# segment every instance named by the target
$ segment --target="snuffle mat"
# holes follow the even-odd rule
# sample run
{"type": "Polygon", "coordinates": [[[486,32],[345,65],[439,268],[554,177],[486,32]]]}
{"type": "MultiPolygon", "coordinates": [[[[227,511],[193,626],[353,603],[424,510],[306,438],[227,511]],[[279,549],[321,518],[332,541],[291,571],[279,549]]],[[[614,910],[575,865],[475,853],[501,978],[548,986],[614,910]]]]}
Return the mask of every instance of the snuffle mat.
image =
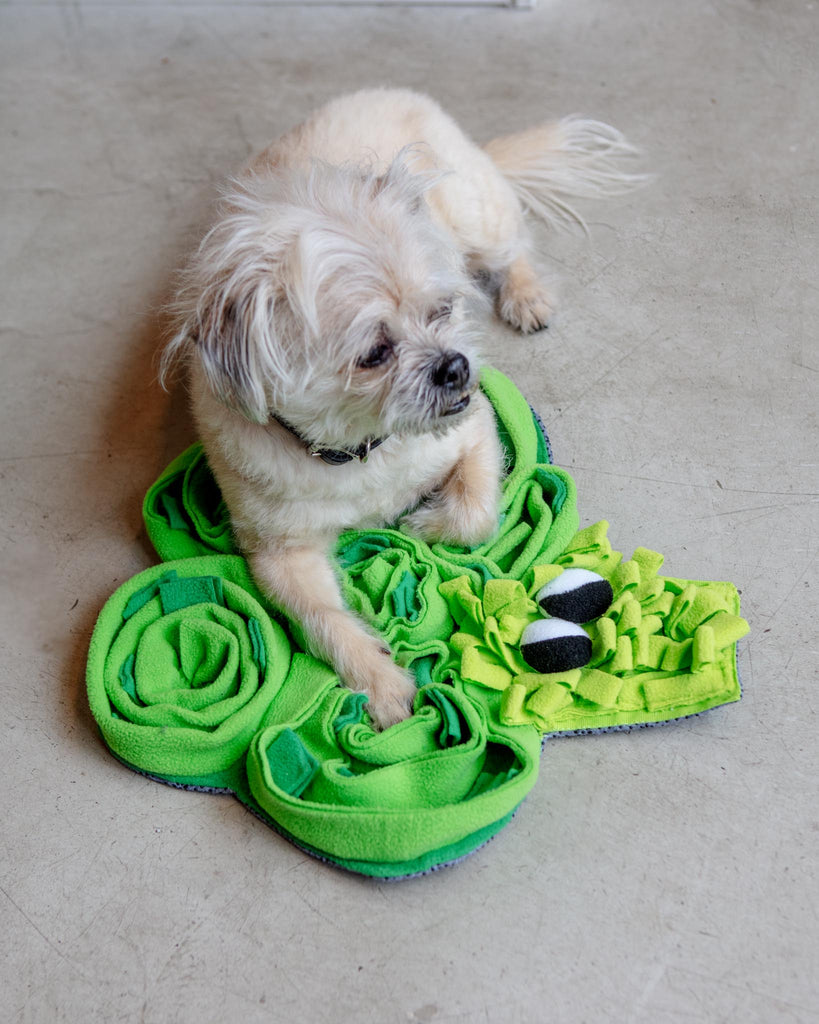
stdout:
{"type": "Polygon", "coordinates": [[[347,602],[383,636],[399,662],[412,670],[419,686],[412,717],[381,733],[371,729],[365,695],[342,688],[330,667],[306,653],[298,624],[280,613],[256,587],[245,560],[235,550],[226,509],[198,444],[172,462],[146,495],[143,510],[146,529],[161,562],[120,586],[103,608],[93,633],[86,671],[91,710],[111,753],[133,770],[178,787],[232,794],[274,829],[309,853],[354,872],[387,879],[419,874],[463,858],[503,829],[536,781],[544,737],[655,724],[685,717],[740,699],[735,643],[747,630],[733,584],[682,579],[661,574],[662,555],[641,547],[627,560],[610,545],[606,521],[579,530],[576,488],[569,474],[554,465],[543,427],[515,386],[495,369],[485,368],[481,385],[493,406],[507,461],[500,531],[491,541],[473,550],[422,542],[396,528],[344,533],[334,555],[347,602]],[[529,668],[519,651],[522,632],[541,614],[533,597],[567,568],[589,569],[610,581],[614,600],[602,616],[583,626],[593,644],[588,666],[542,675],[529,668]]]}

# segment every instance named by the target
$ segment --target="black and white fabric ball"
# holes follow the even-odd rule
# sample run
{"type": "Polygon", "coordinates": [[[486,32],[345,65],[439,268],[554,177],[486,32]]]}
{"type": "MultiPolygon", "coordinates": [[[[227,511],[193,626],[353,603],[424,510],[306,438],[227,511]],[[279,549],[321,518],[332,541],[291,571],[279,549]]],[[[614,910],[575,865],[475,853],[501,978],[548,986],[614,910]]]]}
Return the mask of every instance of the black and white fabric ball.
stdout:
{"type": "Polygon", "coordinates": [[[536,600],[542,610],[550,616],[576,623],[588,622],[601,616],[611,605],[613,598],[613,591],[609,581],[592,571],[580,568],[568,568],[539,590],[536,596],[536,600]]]}
{"type": "Polygon", "coordinates": [[[532,622],[525,628],[521,638],[521,654],[528,665],[538,673],[558,673],[585,666],[591,658],[592,650],[592,641],[588,634],[576,623],[557,618],[544,618],[532,622]]]}

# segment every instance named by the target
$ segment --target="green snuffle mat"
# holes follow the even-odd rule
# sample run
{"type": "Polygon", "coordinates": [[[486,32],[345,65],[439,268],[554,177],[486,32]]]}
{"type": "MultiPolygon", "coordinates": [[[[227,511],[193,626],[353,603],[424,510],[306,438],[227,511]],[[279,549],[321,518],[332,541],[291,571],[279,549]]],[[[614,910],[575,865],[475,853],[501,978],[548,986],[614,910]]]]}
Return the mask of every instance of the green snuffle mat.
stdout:
{"type": "Polygon", "coordinates": [[[575,484],[568,473],[552,465],[545,432],[514,384],[488,367],[481,376],[507,457],[500,528],[493,540],[472,550],[423,542],[398,529],[347,531],[334,552],[347,603],[385,638],[398,661],[412,671],[419,685],[412,717],[379,734],[370,726],[365,695],[342,688],[330,667],[306,653],[299,627],[269,603],[233,544],[227,512],[199,444],[174,460],[145,496],[145,528],[162,562],[122,585],[105,604],[92,635],[86,679],[91,709],[110,751],[132,769],[172,785],[233,794],[264,821],[309,853],[361,874],[384,878],[414,875],[461,859],[503,828],[536,781],[543,737],[653,724],[686,717],[740,699],[735,643],[747,630],[733,585],[661,576],[662,556],[640,547],[628,561],[611,547],[605,521],[579,530],[575,484]],[[584,626],[593,643],[590,665],[559,674],[537,674],[521,659],[520,640],[525,627],[540,616],[534,594],[566,568],[588,568],[610,581],[615,599],[603,616],[584,626]]]}

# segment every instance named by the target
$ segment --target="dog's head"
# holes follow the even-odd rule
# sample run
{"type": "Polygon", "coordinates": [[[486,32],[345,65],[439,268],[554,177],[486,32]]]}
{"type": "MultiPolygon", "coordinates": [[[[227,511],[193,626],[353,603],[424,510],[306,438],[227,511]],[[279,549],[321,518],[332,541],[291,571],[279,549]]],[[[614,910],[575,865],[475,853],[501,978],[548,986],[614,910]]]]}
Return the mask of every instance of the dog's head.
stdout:
{"type": "Polygon", "coordinates": [[[408,171],[401,157],[383,174],[316,164],[307,170],[277,170],[237,181],[226,196],[226,212],[204,240],[190,268],[180,301],[182,326],[166,352],[166,363],[183,347],[200,362],[209,388],[218,399],[253,422],[264,423],[275,413],[305,437],[329,447],[358,445],[368,437],[444,430],[465,411],[478,382],[475,341],[466,311],[476,291],[450,235],[435,225],[423,195],[431,179],[408,171]]]}

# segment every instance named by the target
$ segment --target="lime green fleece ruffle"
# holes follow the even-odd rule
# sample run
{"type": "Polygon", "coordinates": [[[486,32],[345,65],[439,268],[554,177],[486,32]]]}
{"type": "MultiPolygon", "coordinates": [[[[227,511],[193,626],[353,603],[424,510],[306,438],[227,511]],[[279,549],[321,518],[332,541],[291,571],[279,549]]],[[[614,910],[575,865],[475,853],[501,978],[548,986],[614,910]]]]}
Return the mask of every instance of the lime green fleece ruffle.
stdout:
{"type": "Polygon", "coordinates": [[[461,656],[456,672],[471,694],[475,686],[501,692],[500,717],[507,726],[529,723],[548,734],[655,722],[697,713],[740,698],[734,655],[736,641],[748,631],[747,623],[740,617],[738,595],[733,585],[678,580],[657,574],[664,559],[657,553],[640,547],[628,562],[612,549],[606,533],[608,524],[602,521],[577,533],[553,566],[534,566],[522,581],[493,580],[480,589],[465,575],[440,586],[459,628],[449,643],[461,656]],[[587,667],[549,675],[534,673],[520,655],[519,644],[524,628],[541,615],[533,597],[543,585],[569,567],[584,567],[608,578],[615,598],[605,614],[585,627],[592,640],[592,660],[587,667]]]}
{"type": "Polygon", "coordinates": [[[481,384],[494,409],[507,464],[499,530],[491,541],[473,550],[419,541],[394,524],[387,529],[345,532],[334,553],[346,602],[384,637],[399,662],[412,670],[419,687],[413,717],[380,734],[370,727],[364,695],[343,690],[332,670],[303,651],[300,627],[276,611],[256,586],[232,539],[227,511],[199,444],[176,458],[148,492],[144,504],[144,523],[161,561],[117,590],[100,614],[88,655],[88,691],[92,712],[110,749],[130,767],[173,783],[232,792],[262,818],[310,852],[364,874],[385,877],[415,873],[457,859],[480,845],[506,823],[537,778],[541,737],[547,734],[665,721],[738,699],[734,644],[746,629],[733,586],[661,577],[662,556],[641,548],[627,561],[610,547],[605,522],[579,531],[575,485],[568,473],[550,464],[546,439],[525,400],[511,382],[495,370],[485,369],[481,384]],[[589,667],[557,676],[537,675],[524,664],[518,647],[522,631],[539,613],[532,595],[569,566],[587,567],[611,580],[615,601],[603,617],[586,626],[594,644],[589,667]]]}

